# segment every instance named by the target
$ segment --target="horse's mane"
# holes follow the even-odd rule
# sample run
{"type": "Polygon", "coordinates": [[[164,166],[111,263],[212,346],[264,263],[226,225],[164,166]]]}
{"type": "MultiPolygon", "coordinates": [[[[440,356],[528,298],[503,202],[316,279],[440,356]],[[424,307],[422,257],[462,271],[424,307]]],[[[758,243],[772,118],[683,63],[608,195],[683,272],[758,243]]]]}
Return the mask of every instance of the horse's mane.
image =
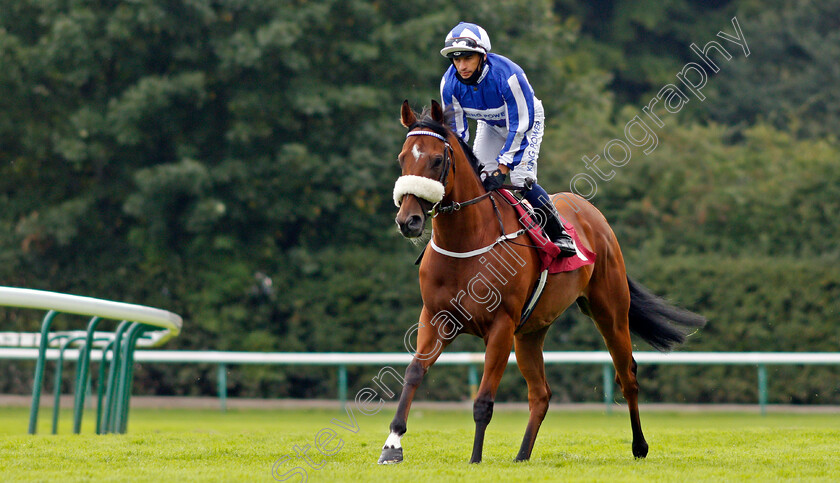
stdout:
{"type": "Polygon", "coordinates": [[[457,139],[466,156],[469,163],[477,175],[481,173],[483,166],[478,159],[469,145],[459,136],[452,131],[450,127],[454,118],[454,112],[450,105],[444,112],[444,124],[440,124],[431,117],[431,108],[427,107],[418,115],[418,121],[408,128],[411,130],[417,128],[426,128],[439,135],[446,137],[450,134],[454,135],[457,139]]]}

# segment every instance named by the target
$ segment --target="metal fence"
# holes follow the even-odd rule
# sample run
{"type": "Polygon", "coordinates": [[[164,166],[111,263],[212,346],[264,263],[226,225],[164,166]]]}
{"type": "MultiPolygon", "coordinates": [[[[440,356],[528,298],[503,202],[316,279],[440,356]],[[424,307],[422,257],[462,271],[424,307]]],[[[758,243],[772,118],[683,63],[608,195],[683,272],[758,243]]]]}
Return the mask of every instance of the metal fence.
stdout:
{"type": "MultiPolygon", "coordinates": [[[[338,378],[338,397],[343,407],[347,401],[348,389],[347,366],[375,366],[383,368],[393,365],[402,373],[402,369],[412,360],[408,353],[288,353],[140,350],[135,353],[134,361],[139,363],[192,364],[215,364],[217,368],[218,395],[221,409],[226,410],[227,390],[227,370],[229,365],[268,365],[327,366],[336,367],[338,378]]],[[[639,364],[716,365],[738,365],[755,366],[758,377],[757,398],[761,413],[765,414],[768,399],[767,380],[767,365],[840,365],[840,353],[811,353],[767,352],[733,353],[711,352],[681,352],[666,354],[655,352],[635,352],[634,357],[639,364]]],[[[546,364],[581,364],[601,366],[604,384],[604,401],[608,412],[613,404],[614,390],[612,361],[608,352],[545,352],[544,357],[546,364]]],[[[478,384],[479,370],[484,361],[484,353],[443,353],[435,365],[468,366],[469,384],[474,387],[478,384]]],[[[16,348],[12,349],[0,349],[0,359],[35,360],[38,354],[37,349],[16,348]]],[[[56,360],[59,356],[59,349],[49,349],[46,355],[48,360],[56,360]]],[[[71,350],[64,356],[64,360],[76,360],[79,352],[71,350]]],[[[94,349],[91,353],[91,359],[95,361],[101,360],[102,352],[94,349]]],[[[508,364],[515,363],[515,354],[511,353],[508,364]]]]}
{"type": "MultiPolygon", "coordinates": [[[[179,315],[152,307],[54,292],[12,287],[0,287],[0,306],[45,310],[40,332],[28,334],[4,333],[0,340],[2,344],[35,344],[39,348],[33,350],[31,358],[37,361],[33,381],[33,395],[30,411],[29,434],[36,433],[46,357],[49,347],[61,347],[57,350],[51,350],[54,359],[59,361],[55,385],[60,387],[62,359],[72,344],[79,348],[75,354],[77,361],[76,370],[73,432],[80,433],[87,384],[89,380],[90,355],[94,346],[104,347],[104,351],[109,354],[110,367],[107,386],[100,384],[97,400],[96,433],[126,432],[131,386],[134,350],[146,332],[152,345],[161,344],[180,333],[183,320],[179,315]],[[54,332],[50,329],[56,317],[63,314],[91,317],[85,330],[54,332]],[[113,334],[96,330],[105,319],[118,324],[113,334]]],[[[58,406],[56,402],[53,418],[53,433],[57,432],[58,406]]],[[[100,364],[100,382],[104,377],[105,364],[100,364]]]]}

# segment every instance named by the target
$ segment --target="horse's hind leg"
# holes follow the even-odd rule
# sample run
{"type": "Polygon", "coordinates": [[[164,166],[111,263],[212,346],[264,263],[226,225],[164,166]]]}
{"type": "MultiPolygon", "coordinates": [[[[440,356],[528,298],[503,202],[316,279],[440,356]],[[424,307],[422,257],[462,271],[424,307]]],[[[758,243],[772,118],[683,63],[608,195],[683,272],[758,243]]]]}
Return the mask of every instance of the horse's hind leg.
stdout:
{"type": "Polygon", "coordinates": [[[529,418],[519,453],[516,457],[516,461],[525,461],[529,459],[541,424],[544,419],[548,409],[551,392],[546,380],[543,356],[543,343],[548,327],[546,327],[540,331],[517,336],[515,342],[515,348],[517,363],[520,370],[528,384],[529,418]]]}
{"type": "Polygon", "coordinates": [[[603,276],[599,283],[594,284],[588,298],[591,313],[611,355],[621,389],[629,410],[633,437],[632,448],[633,455],[637,458],[645,458],[648,452],[648,447],[641,428],[638,401],[639,388],[636,376],[636,363],[632,356],[632,346],[630,337],[628,317],[630,297],[624,272],[616,270],[603,276]]]}

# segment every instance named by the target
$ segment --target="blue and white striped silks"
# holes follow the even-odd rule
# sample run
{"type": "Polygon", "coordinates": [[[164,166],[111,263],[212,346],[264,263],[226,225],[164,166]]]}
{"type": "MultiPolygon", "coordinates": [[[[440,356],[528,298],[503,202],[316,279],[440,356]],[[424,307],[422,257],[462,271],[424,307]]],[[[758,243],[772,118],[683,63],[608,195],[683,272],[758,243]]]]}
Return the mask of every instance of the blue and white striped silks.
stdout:
{"type": "Polygon", "coordinates": [[[450,66],[442,78],[440,88],[443,107],[453,106],[455,116],[453,130],[466,142],[469,137],[467,119],[473,119],[485,122],[492,126],[507,127],[507,139],[499,154],[497,161],[512,168],[518,165],[529,142],[525,133],[533,126],[535,94],[524,72],[518,65],[501,55],[490,53],[478,83],[474,86],[465,84],[457,80],[455,66],[450,66]]]}

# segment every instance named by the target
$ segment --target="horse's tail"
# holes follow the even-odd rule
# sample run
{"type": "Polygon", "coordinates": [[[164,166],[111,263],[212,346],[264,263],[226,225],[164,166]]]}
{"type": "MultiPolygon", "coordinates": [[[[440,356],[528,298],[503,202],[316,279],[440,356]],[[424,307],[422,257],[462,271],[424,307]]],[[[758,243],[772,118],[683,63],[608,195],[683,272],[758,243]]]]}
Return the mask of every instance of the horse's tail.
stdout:
{"type": "Polygon", "coordinates": [[[707,320],[702,316],[674,306],[650,292],[642,285],[634,281],[628,275],[627,279],[630,292],[629,327],[631,331],[639,336],[657,350],[664,352],[668,352],[678,345],[683,343],[688,335],[705,326],[707,320]]]}

